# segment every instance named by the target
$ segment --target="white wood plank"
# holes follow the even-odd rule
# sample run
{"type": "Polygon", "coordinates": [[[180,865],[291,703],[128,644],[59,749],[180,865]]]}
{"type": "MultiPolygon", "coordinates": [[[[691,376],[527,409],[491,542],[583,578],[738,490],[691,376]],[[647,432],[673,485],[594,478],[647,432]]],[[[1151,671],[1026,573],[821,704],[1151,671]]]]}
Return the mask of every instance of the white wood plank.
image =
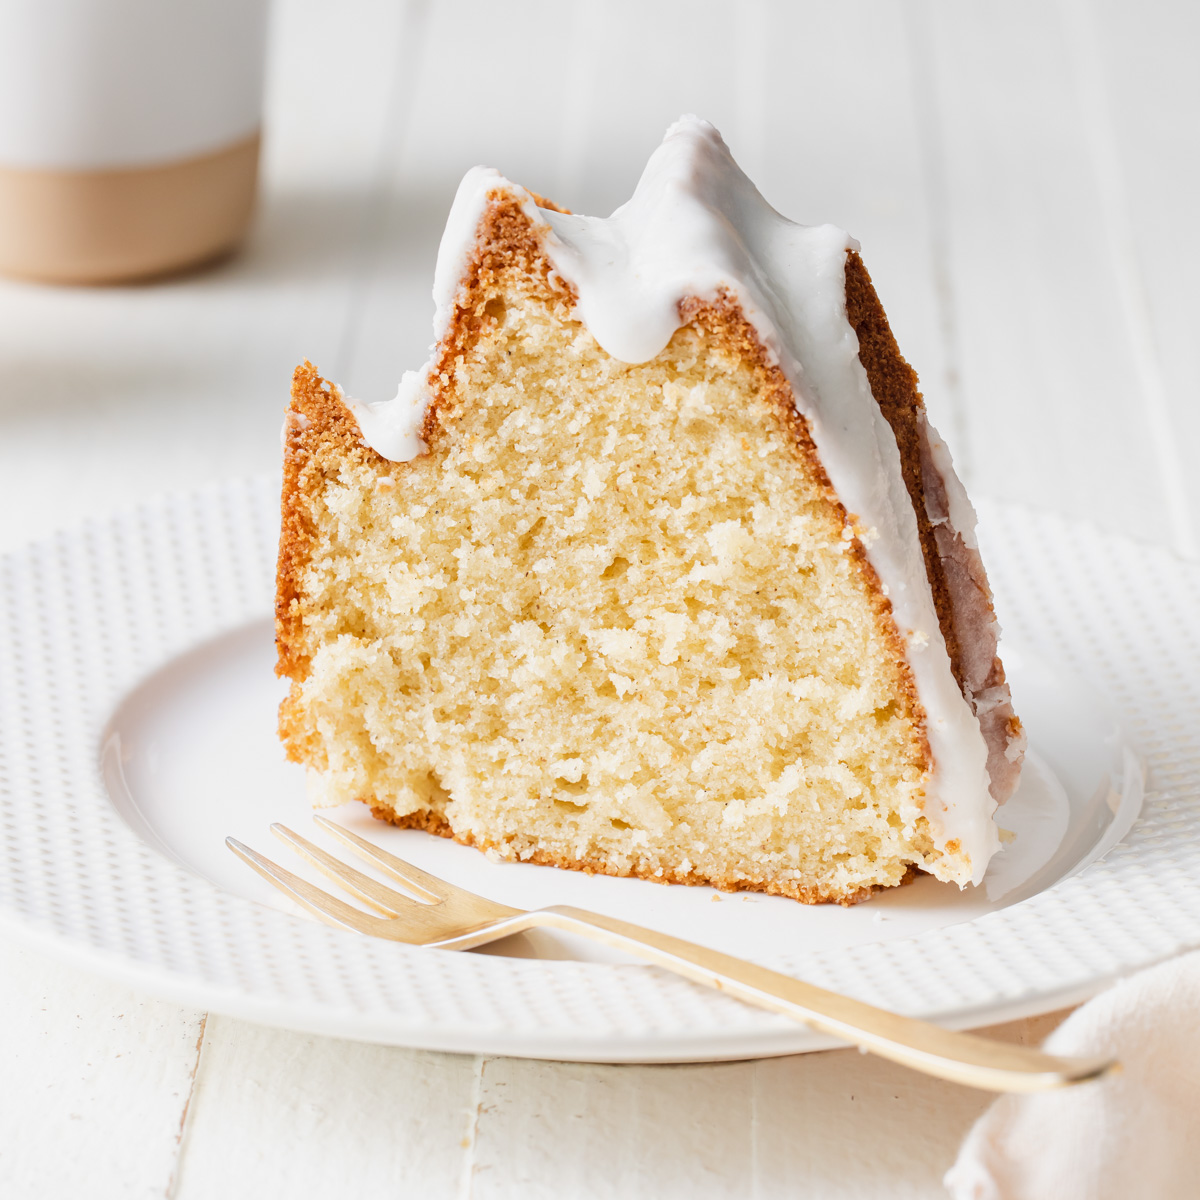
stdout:
{"type": "Polygon", "coordinates": [[[97,1200],[165,1197],[172,1183],[182,1127],[198,1059],[204,1014],[147,998],[81,972],[9,939],[0,935],[0,1054],[4,1083],[0,1090],[0,1194],[8,1200],[33,1200],[74,1196],[97,1200]]]}
{"type": "Polygon", "coordinates": [[[900,1067],[850,1051],[759,1062],[756,1077],[758,1171],[759,1187],[754,1200],[779,1200],[797,1194],[849,1200],[932,1200],[944,1196],[940,1180],[953,1161],[962,1137],[991,1101],[991,1096],[913,1074],[900,1067]]]}
{"type": "Polygon", "coordinates": [[[1200,473],[1194,466],[1200,447],[1200,301],[1195,282],[1200,275],[1200,227],[1195,216],[1200,183],[1200,76],[1195,65],[1196,46],[1200,44],[1200,7],[1171,0],[1153,0],[1134,6],[1103,0],[1067,0],[1062,6],[1075,51],[1076,72],[1091,131],[1090,142],[1109,223],[1109,247],[1125,298],[1127,320],[1138,356],[1146,421],[1151,425],[1167,502],[1163,520],[1175,550],[1194,558],[1200,550],[1200,473]]]}
{"type": "Polygon", "coordinates": [[[705,1066],[612,1066],[491,1059],[484,1061],[469,1176],[460,1195],[475,1200],[537,1200],[566,1197],[672,1200],[676,1197],[741,1200],[750,1194],[747,1186],[752,1147],[754,1064],[742,1063],[705,1066]]]}
{"type": "Polygon", "coordinates": [[[594,65],[589,72],[585,111],[579,120],[559,127],[561,141],[580,140],[586,151],[578,168],[576,194],[563,196],[562,204],[603,216],[630,198],[645,163],[669,125],[684,113],[693,113],[712,122],[725,133],[734,154],[756,156],[763,141],[755,122],[761,111],[761,80],[749,92],[743,89],[746,67],[759,55],[759,31],[753,24],[758,5],[736,6],[714,0],[692,3],[682,0],[648,4],[633,0],[589,4],[586,11],[586,43],[594,65]]]}
{"type": "MultiPolygon", "coordinates": [[[[611,1066],[490,1059],[483,1061],[469,1163],[459,1196],[472,1199],[585,1197],[660,1200],[726,1196],[746,1200],[788,1200],[796,1195],[831,1200],[941,1200],[941,1177],[953,1162],[962,1136],[992,1101],[991,1095],[934,1080],[854,1050],[744,1063],[683,1066],[611,1066]]],[[[988,1037],[1038,1045],[1066,1015],[1058,1013],[987,1029],[988,1037]]]]}
{"type": "Polygon", "coordinates": [[[576,211],[604,214],[628,198],[646,159],[667,126],[683,112],[694,111],[729,129],[739,111],[732,49],[739,21],[734,9],[718,0],[666,0],[650,5],[634,0],[575,0],[570,6],[546,0],[499,6],[483,0],[462,0],[433,9],[428,50],[421,64],[413,128],[404,153],[404,170],[439,189],[452,191],[466,168],[482,161],[576,211]]]}
{"type": "Polygon", "coordinates": [[[471,1104],[475,1065],[473,1058],[348,1042],[256,1026],[229,1018],[210,1016],[185,1133],[173,1200],[212,1200],[216,1197],[286,1197],[290,1200],[342,1197],[370,1200],[453,1196],[458,1185],[472,1116],[471,1104]]]}
{"type": "Polygon", "coordinates": [[[1053,507],[1141,537],[1158,533],[1164,497],[1152,436],[1138,413],[1140,381],[1119,287],[1107,250],[1107,232],[1064,27],[1055,8],[1027,0],[1000,7],[979,2],[925,6],[946,174],[950,281],[961,344],[963,391],[970,430],[971,483],[989,494],[1053,507]]]}

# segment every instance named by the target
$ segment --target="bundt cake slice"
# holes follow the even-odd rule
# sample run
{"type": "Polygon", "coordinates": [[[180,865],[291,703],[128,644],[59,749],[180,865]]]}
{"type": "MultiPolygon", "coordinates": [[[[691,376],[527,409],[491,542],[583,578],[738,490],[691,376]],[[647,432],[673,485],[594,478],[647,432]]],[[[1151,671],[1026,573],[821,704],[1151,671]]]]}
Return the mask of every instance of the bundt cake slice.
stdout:
{"type": "Polygon", "coordinates": [[[491,171],[474,169],[460,187],[438,258],[434,353],[387,404],[356,404],[307,364],[296,371],[287,427],[277,614],[279,671],[294,681],[280,717],[288,755],[307,766],[316,804],[363,801],[382,819],[434,831],[512,860],[850,904],[921,869],[960,884],[979,880],[998,842],[991,814],[1016,784],[1022,741],[998,658],[990,596],[973,539],[973,517],[852,242],[836,228],[796,226],[774,213],[736,166],[712,126],[688,117],[669,130],[630,202],[606,221],[567,214],[491,171]]]}

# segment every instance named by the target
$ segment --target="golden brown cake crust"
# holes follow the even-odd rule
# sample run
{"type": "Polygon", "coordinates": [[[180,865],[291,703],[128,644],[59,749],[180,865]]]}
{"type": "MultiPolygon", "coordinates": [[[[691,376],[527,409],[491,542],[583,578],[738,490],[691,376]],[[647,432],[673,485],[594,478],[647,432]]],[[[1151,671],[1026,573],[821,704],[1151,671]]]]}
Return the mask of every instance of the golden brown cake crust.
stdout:
{"type": "Polygon", "coordinates": [[[311,557],[316,532],[308,500],[319,493],[324,481],[317,450],[322,446],[365,458],[372,456],[384,465],[387,461],[364,445],[355,422],[334,388],[321,378],[315,367],[308,361],[294,370],[290,406],[286,419],[281,506],[281,532],[277,567],[276,622],[277,674],[301,682],[307,675],[310,656],[304,644],[301,576],[311,557]]]}
{"type": "Polygon", "coordinates": [[[500,273],[516,271],[540,280],[547,291],[560,293],[565,305],[572,306],[576,298],[574,289],[554,273],[541,248],[541,239],[516,201],[506,193],[490,199],[482,217],[473,254],[460,289],[451,325],[439,344],[437,356],[431,375],[432,400],[425,415],[421,436],[433,453],[452,423],[454,410],[453,365],[457,359],[467,356],[484,323],[489,320],[486,301],[495,291],[500,273]]]}
{"type": "Polygon", "coordinates": [[[1010,747],[1024,745],[1020,723],[1011,710],[1004,669],[998,653],[994,610],[983,566],[976,553],[966,548],[958,531],[947,525],[935,532],[926,492],[942,493],[934,505],[945,504],[945,481],[937,477],[937,466],[930,466],[934,479],[925,479],[925,466],[930,450],[917,376],[901,354],[868,273],[857,252],[847,254],[845,278],[847,317],[858,338],[860,360],[867,374],[872,392],[897,441],[903,476],[917,523],[926,571],[955,680],[968,703],[979,716],[989,753],[988,766],[993,797],[1002,804],[1015,787],[1019,769],[1009,757],[1010,747]],[[982,712],[976,705],[982,692],[991,698],[982,712]]]}
{"type": "MultiPolygon", "coordinates": [[[[695,872],[681,873],[666,871],[658,873],[637,869],[621,873],[608,864],[597,860],[564,859],[536,850],[518,861],[579,871],[591,875],[598,874],[630,878],[639,878],[655,883],[713,887],[728,892],[749,891],[781,896],[809,904],[834,903],[848,907],[870,898],[878,888],[864,887],[849,893],[825,894],[816,888],[805,888],[787,880],[763,882],[714,879],[695,872]]],[[[443,814],[430,809],[400,816],[384,806],[368,802],[373,817],[397,827],[421,830],[485,852],[500,848],[491,843],[478,840],[468,833],[457,833],[443,814]]],[[[898,887],[912,882],[919,871],[911,866],[898,887]]]]}
{"type": "Polygon", "coordinates": [[[922,474],[918,414],[924,406],[917,375],[901,354],[868,273],[859,255],[852,250],[847,256],[845,277],[847,317],[858,338],[860,359],[867,374],[874,397],[894,433],[900,454],[903,479],[913,504],[926,568],[940,625],[956,680],[963,688],[962,657],[950,594],[925,502],[925,486],[922,474]]]}

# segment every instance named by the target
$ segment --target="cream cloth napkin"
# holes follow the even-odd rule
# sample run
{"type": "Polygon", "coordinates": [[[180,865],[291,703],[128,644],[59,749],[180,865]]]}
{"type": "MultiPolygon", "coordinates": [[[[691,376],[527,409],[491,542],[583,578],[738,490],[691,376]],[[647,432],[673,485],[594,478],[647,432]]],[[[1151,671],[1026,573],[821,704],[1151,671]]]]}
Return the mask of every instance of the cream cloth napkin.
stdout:
{"type": "Polygon", "coordinates": [[[1200,954],[1200,950],[1158,965],[1121,982],[1079,1008],[1047,1040],[1043,1049],[1056,1054],[1116,1053],[1124,1071],[1100,1081],[1048,1093],[1002,1096],[985,1112],[969,1134],[944,1182],[955,1200],[1195,1200],[1200,1196],[1200,954]]]}

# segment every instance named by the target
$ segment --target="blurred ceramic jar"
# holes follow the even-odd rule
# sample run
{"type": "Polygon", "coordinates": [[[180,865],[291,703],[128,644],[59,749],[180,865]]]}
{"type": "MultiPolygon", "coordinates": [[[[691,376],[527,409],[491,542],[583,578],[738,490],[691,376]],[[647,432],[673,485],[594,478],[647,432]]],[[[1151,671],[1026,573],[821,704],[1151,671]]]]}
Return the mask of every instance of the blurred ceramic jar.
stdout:
{"type": "Polygon", "coordinates": [[[267,0],[0,0],[0,273],[61,283],[97,283],[130,280],[183,269],[227,253],[245,233],[253,207],[259,154],[267,0]]]}

